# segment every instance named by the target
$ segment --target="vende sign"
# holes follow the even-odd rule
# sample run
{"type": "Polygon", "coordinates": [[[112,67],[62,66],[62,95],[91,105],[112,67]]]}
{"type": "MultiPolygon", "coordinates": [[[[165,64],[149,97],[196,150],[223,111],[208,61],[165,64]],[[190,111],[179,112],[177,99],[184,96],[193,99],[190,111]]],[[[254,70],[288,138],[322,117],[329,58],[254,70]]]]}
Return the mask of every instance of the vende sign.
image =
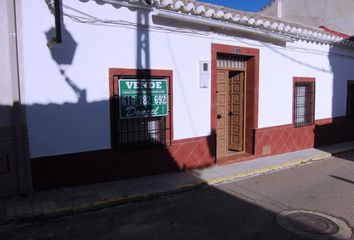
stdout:
{"type": "Polygon", "coordinates": [[[149,117],[160,116],[166,116],[168,113],[168,85],[166,79],[119,79],[119,104],[120,118],[124,119],[131,118],[149,117]]]}

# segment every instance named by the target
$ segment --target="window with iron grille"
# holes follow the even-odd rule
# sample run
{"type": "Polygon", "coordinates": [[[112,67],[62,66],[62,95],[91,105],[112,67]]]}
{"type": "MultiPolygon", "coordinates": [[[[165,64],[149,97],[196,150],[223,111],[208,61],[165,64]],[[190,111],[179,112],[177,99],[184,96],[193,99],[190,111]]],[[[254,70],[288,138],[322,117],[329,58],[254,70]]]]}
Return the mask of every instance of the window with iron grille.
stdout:
{"type": "Polygon", "coordinates": [[[304,126],[311,125],[314,123],[314,105],[315,87],[314,89],[315,83],[313,82],[295,82],[294,97],[294,123],[295,127],[300,127],[304,126]]]}
{"type": "MultiPolygon", "coordinates": [[[[149,81],[150,78],[159,79],[167,79],[168,85],[170,84],[170,80],[169,76],[159,76],[119,75],[115,75],[113,78],[113,96],[112,107],[113,119],[112,117],[113,125],[113,136],[112,140],[115,146],[115,150],[120,151],[124,151],[135,150],[160,146],[165,146],[170,144],[170,139],[171,135],[170,130],[170,116],[171,108],[169,107],[167,116],[153,116],[129,118],[120,118],[120,105],[121,103],[117,88],[120,79],[136,79],[144,81],[149,81]]],[[[168,93],[168,98],[170,98],[170,93],[168,93]]],[[[169,105],[170,101],[168,101],[169,105]]]]}
{"type": "Polygon", "coordinates": [[[116,150],[132,150],[155,146],[166,146],[166,131],[168,130],[166,127],[166,117],[147,117],[145,118],[123,119],[118,119],[117,123],[116,146],[116,150]]]}

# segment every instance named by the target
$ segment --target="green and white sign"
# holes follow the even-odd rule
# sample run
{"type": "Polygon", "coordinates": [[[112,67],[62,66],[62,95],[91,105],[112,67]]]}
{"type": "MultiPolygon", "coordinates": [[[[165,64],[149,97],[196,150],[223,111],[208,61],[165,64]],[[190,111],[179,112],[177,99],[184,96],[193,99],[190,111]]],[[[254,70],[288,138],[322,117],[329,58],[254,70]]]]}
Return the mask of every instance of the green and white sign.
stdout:
{"type": "Polygon", "coordinates": [[[119,94],[120,118],[124,119],[131,118],[151,117],[158,116],[166,116],[168,113],[168,85],[166,79],[119,79],[119,94]]]}

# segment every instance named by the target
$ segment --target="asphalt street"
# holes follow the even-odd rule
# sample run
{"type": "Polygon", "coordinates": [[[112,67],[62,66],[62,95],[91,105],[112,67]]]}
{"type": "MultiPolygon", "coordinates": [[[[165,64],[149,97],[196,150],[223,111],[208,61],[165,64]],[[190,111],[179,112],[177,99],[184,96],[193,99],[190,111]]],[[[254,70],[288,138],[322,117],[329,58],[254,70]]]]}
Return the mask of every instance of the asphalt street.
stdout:
{"type": "Polygon", "coordinates": [[[354,225],[354,153],[350,152],[337,157],[280,171],[233,182],[203,188],[186,192],[128,204],[102,210],[39,222],[6,225],[0,226],[0,239],[22,240],[27,239],[74,239],[79,240],[86,239],[137,239],[204,239],[230,239],[251,240],[263,239],[282,240],[287,239],[292,240],[309,239],[300,235],[290,232],[279,226],[276,219],[278,213],[289,210],[306,210],[326,214],[344,220],[352,229],[354,225]]]}

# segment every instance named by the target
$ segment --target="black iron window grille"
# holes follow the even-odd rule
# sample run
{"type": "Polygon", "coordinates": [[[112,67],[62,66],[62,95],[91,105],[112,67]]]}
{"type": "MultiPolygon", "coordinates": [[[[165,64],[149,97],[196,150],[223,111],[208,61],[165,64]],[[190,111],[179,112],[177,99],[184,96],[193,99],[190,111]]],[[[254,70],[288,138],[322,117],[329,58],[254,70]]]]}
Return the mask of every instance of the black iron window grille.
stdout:
{"type": "Polygon", "coordinates": [[[117,150],[133,150],[140,149],[148,147],[166,145],[166,131],[168,130],[166,127],[166,117],[146,117],[148,118],[124,119],[118,119],[117,146],[117,150]]]}
{"type": "Polygon", "coordinates": [[[315,97],[314,99],[315,93],[314,82],[297,82],[295,83],[294,106],[294,123],[295,127],[299,127],[311,125],[314,123],[314,107],[315,101],[314,103],[315,97]]]}
{"type": "MultiPolygon", "coordinates": [[[[120,104],[119,97],[117,94],[114,101],[115,117],[115,149],[118,151],[126,151],[135,150],[154,147],[161,146],[165,146],[169,143],[168,138],[170,135],[170,129],[169,124],[167,124],[169,120],[168,116],[156,116],[133,118],[125,119],[120,117],[120,104]]],[[[138,78],[135,76],[124,76],[124,78],[138,78]]],[[[169,107],[168,115],[170,114],[170,109],[169,107]]],[[[159,78],[158,76],[153,79],[159,78]]],[[[119,80],[118,76],[116,79],[119,80]]]]}

